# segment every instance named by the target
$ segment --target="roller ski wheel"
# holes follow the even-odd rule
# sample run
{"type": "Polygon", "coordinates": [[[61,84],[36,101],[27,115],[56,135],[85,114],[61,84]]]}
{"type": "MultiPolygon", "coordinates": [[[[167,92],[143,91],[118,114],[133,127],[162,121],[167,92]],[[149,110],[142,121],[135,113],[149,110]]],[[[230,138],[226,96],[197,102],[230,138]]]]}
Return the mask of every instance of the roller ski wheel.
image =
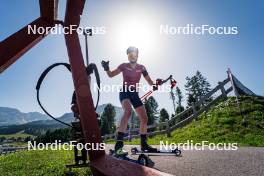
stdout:
{"type": "Polygon", "coordinates": [[[176,157],[181,156],[181,150],[177,148],[178,149],[173,150],[173,154],[174,153],[176,157]]]}
{"type": "Polygon", "coordinates": [[[138,158],[138,163],[141,165],[148,167],[153,167],[154,166],[154,162],[147,156],[143,154],[140,154],[138,158]]]}

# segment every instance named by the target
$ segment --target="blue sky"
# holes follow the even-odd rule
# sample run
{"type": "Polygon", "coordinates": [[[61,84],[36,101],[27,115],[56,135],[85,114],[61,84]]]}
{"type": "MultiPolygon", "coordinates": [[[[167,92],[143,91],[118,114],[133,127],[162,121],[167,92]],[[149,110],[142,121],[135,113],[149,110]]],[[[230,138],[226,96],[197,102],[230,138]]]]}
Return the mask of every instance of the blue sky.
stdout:
{"type": "MultiPolygon", "coordinates": [[[[106,84],[116,84],[122,82],[121,75],[113,79],[107,78],[99,63],[104,58],[110,60],[110,68],[115,68],[121,63],[127,61],[125,51],[128,46],[138,42],[139,52],[139,62],[145,65],[153,79],[166,77],[172,74],[177,81],[180,88],[184,90],[185,77],[193,75],[199,69],[208,79],[213,86],[227,77],[226,71],[229,66],[239,80],[257,94],[264,95],[264,85],[262,80],[264,61],[263,43],[264,39],[263,33],[264,29],[264,3],[260,0],[254,2],[247,0],[233,0],[213,1],[209,0],[161,1],[115,1],[96,1],[87,1],[82,17],[81,26],[105,26],[107,35],[96,35],[89,38],[90,61],[98,64],[102,82],[106,84]],[[184,26],[188,24],[200,25],[207,24],[213,26],[237,26],[239,33],[235,35],[160,35],[159,28],[161,24],[167,24],[173,26],[184,26]],[[125,38],[121,36],[130,31],[137,30],[137,24],[142,32],[147,34],[141,36],[134,33],[125,38]],[[136,42],[129,40],[133,40],[138,37],[136,42]]],[[[35,86],[38,78],[44,69],[55,62],[68,62],[67,54],[63,35],[49,35],[37,45],[24,55],[14,64],[0,75],[0,106],[17,108],[24,112],[41,111],[37,104],[35,86]]],[[[71,76],[65,69],[58,69],[51,72],[44,84],[41,94],[41,98],[47,109],[57,116],[70,111],[70,101],[73,88],[71,76]]],[[[38,17],[39,13],[38,1],[32,0],[21,1],[17,0],[2,1],[0,8],[0,42],[4,39],[38,17]]],[[[166,107],[171,112],[172,104],[167,93],[155,93],[154,96],[158,101],[160,108],[166,107]]],[[[120,107],[118,93],[102,93],[100,103],[112,103],[120,107]]],[[[61,0],[59,6],[59,19],[64,19],[65,1],[61,0]]],[[[80,36],[81,41],[83,45],[83,36],[80,36]]],[[[142,84],[146,82],[142,78],[142,84]]]]}

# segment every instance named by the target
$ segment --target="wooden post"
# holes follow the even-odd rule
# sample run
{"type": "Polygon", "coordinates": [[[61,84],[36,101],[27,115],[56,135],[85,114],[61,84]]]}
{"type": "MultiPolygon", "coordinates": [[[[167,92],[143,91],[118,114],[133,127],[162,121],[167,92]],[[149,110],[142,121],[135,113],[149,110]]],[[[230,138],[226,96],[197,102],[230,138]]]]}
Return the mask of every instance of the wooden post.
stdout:
{"type": "Polygon", "coordinates": [[[108,140],[107,139],[107,134],[105,134],[104,137],[104,141],[108,140]]]}
{"type": "Polygon", "coordinates": [[[158,126],[158,130],[161,131],[164,129],[164,124],[163,126],[161,122],[158,126]]]}
{"type": "Polygon", "coordinates": [[[227,96],[224,86],[222,82],[218,82],[218,83],[220,86],[221,92],[223,97],[226,98],[227,98],[227,96]]]}
{"type": "Polygon", "coordinates": [[[131,132],[131,128],[130,126],[128,133],[128,139],[130,143],[132,141],[131,132]]]}
{"type": "Polygon", "coordinates": [[[235,92],[236,100],[239,107],[239,98],[238,100],[239,96],[238,92],[235,86],[233,81],[231,69],[229,67],[227,73],[230,80],[231,84],[233,88],[234,94],[235,92]]]}
{"type": "Polygon", "coordinates": [[[196,108],[195,107],[195,103],[192,103],[192,105],[193,115],[196,116],[197,114],[196,108]]]}
{"type": "Polygon", "coordinates": [[[171,137],[170,128],[169,124],[169,120],[166,120],[166,127],[167,137],[171,137]]]}

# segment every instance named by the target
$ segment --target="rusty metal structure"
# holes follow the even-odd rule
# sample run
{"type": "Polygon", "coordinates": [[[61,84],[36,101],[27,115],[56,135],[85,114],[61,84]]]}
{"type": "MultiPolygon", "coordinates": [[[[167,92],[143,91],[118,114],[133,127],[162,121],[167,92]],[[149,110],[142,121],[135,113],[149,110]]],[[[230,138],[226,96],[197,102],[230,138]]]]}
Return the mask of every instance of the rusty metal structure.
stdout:
{"type": "MultiPolygon", "coordinates": [[[[75,25],[79,26],[81,16],[84,8],[85,0],[67,0],[67,3],[64,22],[57,19],[58,7],[58,0],[39,0],[40,10],[40,17],[7,38],[0,42],[0,73],[2,72],[40,41],[45,38],[46,34],[28,34],[27,29],[28,25],[47,28],[48,27],[53,27],[57,24],[61,24],[65,27],[69,27],[71,25],[75,25]]],[[[76,31],[69,34],[65,34],[65,40],[71,68],[73,81],[77,99],[80,116],[80,119],[82,131],[86,143],[102,143],[102,141],[93,102],[84,62],[79,39],[76,31]]],[[[127,175],[130,176],[149,176],[168,175],[163,173],[154,169],[139,165],[131,162],[118,159],[106,154],[104,150],[90,150],[88,152],[91,169],[94,175],[121,176],[127,175]]]]}

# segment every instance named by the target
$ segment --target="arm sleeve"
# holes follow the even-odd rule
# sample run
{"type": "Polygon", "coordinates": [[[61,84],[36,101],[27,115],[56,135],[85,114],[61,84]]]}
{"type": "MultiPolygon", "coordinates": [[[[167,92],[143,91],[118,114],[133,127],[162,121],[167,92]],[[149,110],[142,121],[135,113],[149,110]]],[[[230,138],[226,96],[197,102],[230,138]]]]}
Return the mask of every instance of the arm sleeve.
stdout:
{"type": "Polygon", "coordinates": [[[125,70],[124,69],[124,63],[122,64],[120,64],[117,68],[121,71],[125,70]]]}
{"type": "Polygon", "coordinates": [[[148,75],[148,73],[145,67],[143,65],[142,69],[142,73],[144,77],[148,75]]]}

